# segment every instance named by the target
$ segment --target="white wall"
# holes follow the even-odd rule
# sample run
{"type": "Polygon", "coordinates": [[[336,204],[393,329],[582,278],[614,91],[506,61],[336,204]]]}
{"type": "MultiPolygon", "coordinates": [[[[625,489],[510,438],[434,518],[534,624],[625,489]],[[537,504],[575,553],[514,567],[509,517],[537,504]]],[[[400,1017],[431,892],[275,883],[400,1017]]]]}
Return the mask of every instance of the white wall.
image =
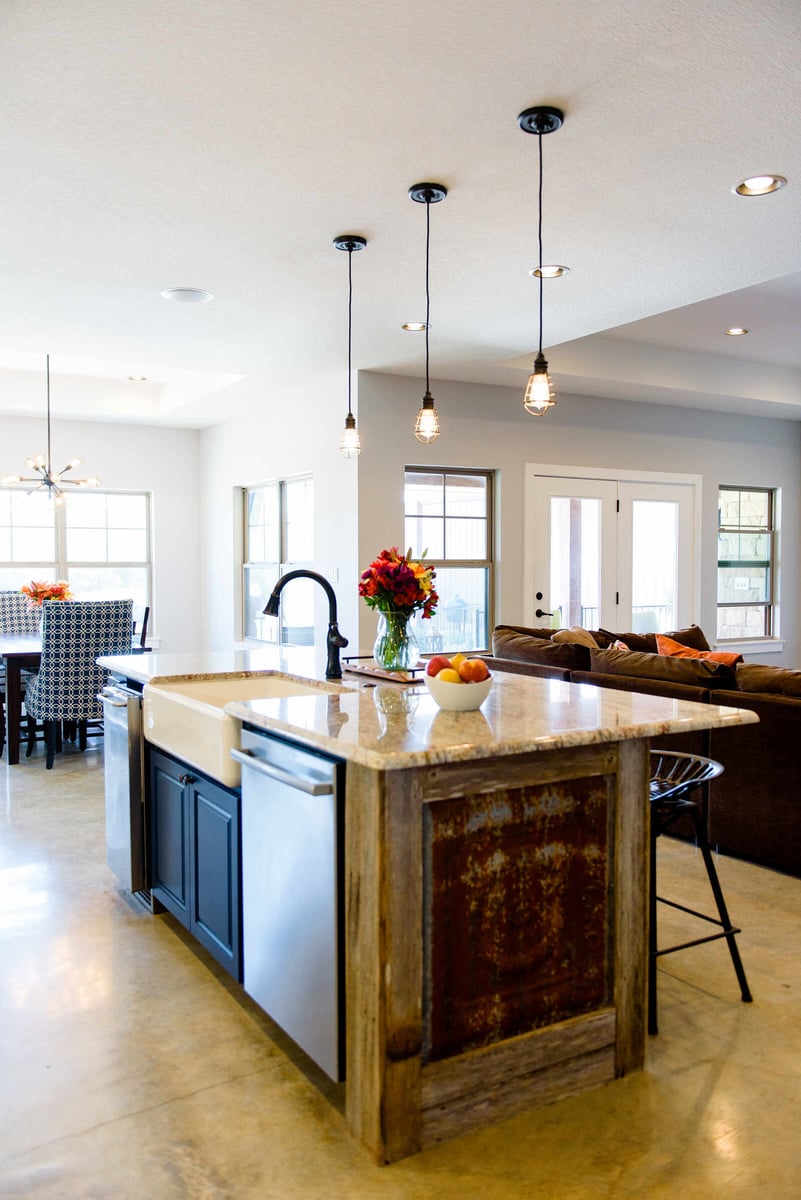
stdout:
{"type": "MultiPolygon", "coordinates": [[[[124,490],[151,491],[153,498],[154,560],[154,601],[150,632],[160,640],[159,650],[179,652],[196,648],[200,637],[200,610],[196,592],[200,537],[198,521],[198,464],[199,436],[197,431],[150,426],[59,420],[52,424],[52,461],[57,469],[76,454],[84,459],[86,473],[98,476],[106,488],[124,490]]],[[[46,449],[46,425],[45,420],[15,417],[0,417],[0,473],[25,473],[24,458],[46,449]]]]}
{"type": "MultiPolygon", "coordinates": [[[[556,408],[540,419],[522,410],[522,389],[431,381],[443,432],[430,447],[416,442],[412,431],[423,388],[420,380],[361,371],[358,384],[359,420],[364,448],[359,459],[359,561],[365,566],[381,548],[403,540],[403,469],[408,465],[479,467],[498,470],[496,620],[510,623],[536,624],[523,608],[524,463],[532,462],[699,474],[703,479],[701,611],[698,620],[709,636],[714,635],[716,610],[717,490],[721,483],[782,488],[780,609],[784,653],[763,658],[767,662],[795,666],[800,664],[798,615],[801,529],[801,425],[797,422],[706,412],[694,409],[560,394],[556,408]]],[[[369,649],[374,635],[375,617],[363,604],[360,611],[361,644],[369,649]]]]}
{"type": "MultiPolygon", "coordinates": [[[[337,596],[340,629],[355,647],[357,622],[357,460],[344,460],[338,448],[346,410],[346,378],[342,372],[312,375],[300,365],[292,378],[259,381],[251,378],[227,391],[237,403],[249,398],[249,412],[201,432],[201,522],[203,530],[202,579],[204,648],[225,649],[241,634],[239,565],[241,561],[240,488],[310,472],[315,480],[315,566],[331,581],[337,596]]],[[[315,624],[320,642],[327,627],[328,611],[322,589],[317,589],[315,624]]]]}

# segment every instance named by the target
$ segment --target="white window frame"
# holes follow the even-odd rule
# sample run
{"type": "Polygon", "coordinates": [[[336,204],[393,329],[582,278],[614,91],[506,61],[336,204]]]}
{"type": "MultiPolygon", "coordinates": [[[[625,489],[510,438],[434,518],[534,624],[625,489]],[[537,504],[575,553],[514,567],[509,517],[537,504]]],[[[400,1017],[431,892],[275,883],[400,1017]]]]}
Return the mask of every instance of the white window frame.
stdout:
{"type": "MultiPolygon", "coordinates": [[[[153,547],[152,492],[145,490],[102,488],[92,490],[91,495],[140,496],[145,500],[147,558],[143,560],[121,561],[100,561],[68,560],[67,555],[67,515],[71,498],[70,493],[66,492],[63,506],[52,505],[53,518],[55,558],[51,560],[0,561],[0,566],[5,570],[19,569],[22,583],[40,571],[52,571],[54,579],[70,580],[70,568],[89,569],[105,567],[114,568],[146,568],[146,606],[150,608],[149,627],[152,631],[154,625],[153,586],[153,547]]],[[[18,492],[26,490],[14,485],[5,485],[0,489],[4,492],[18,492]]]]}
{"type": "MultiPolygon", "coordinates": [[[[249,567],[262,568],[273,566],[277,572],[276,580],[291,570],[302,568],[314,570],[314,559],[291,561],[287,558],[287,515],[286,490],[288,485],[305,480],[310,481],[314,489],[314,476],[310,472],[298,475],[264,481],[254,484],[243,485],[240,489],[242,530],[241,545],[241,568],[240,572],[241,602],[239,608],[239,620],[242,642],[253,645],[285,645],[283,610],[279,607],[278,624],[273,627],[276,633],[275,638],[260,638],[247,634],[247,572],[249,567]],[[277,489],[278,507],[277,517],[279,546],[277,560],[252,560],[248,558],[249,541],[248,498],[252,493],[273,488],[277,489]]],[[[264,597],[265,605],[269,597],[269,591],[264,597]]]]}
{"type": "MultiPolygon", "coordinates": [[[[491,644],[492,631],[495,623],[495,478],[496,472],[492,468],[427,466],[417,464],[404,466],[404,528],[407,517],[405,499],[406,479],[408,475],[440,475],[444,477],[458,475],[480,477],[486,479],[486,510],[484,519],[486,528],[486,557],[469,559],[431,556],[426,557],[426,563],[437,569],[457,569],[484,570],[486,577],[486,629],[487,639],[485,647],[470,647],[474,650],[488,649],[491,644]]],[[[443,544],[447,552],[447,543],[444,532],[448,513],[443,507],[443,544]]],[[[412,547],[414,553],[422,553],[425,547],[412,547]]],[[[449,648],[443,645],[442,652],[448,653],[449,648]]]]}
{"type": "MultiPolygon", "coordinates": [[[[752,527],[739,527],[748,532],[768,532],[770,536],[769,582],[769,598],[766,603],[768,632],[760,637],[727,639],[716,636],[715,644],[732,651],[758,651],[762,653],[778,652],[783,650],[784,643],[779,636],[780,609],[779,600],[779,577],[780,567],[779,544],[781,516],[781,488],[761,485],[722,484],[718,485],[718,495],[722,491],[767,493],[770,498],[770,527],[766,531],[752,527]]],[[[731,604],[718,603],[718,584],[720,560],[716,557],[716,632],[717,628],[717,613],[720,608],[735,607],[731,604]]],[[[718,516],[718,534],[724,529],[718,516]]],[[[725,526],[726,531],[731,531],[732,526],[725,526]]]]}

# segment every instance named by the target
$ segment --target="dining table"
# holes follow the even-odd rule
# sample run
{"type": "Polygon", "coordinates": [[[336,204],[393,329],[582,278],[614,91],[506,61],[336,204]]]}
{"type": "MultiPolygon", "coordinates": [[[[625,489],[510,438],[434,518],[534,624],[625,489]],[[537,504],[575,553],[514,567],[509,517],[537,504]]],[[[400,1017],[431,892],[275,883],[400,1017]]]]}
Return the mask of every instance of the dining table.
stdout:
{"type": "Polygon", "coordinates": [[[0,639],[0,656],[5,668],[7,762],[11,765],[19,764],[20,738],[20,717],[22,701],[22,688],[21,679],[23,671],[35,672],[39,669],[41,658],[41,638],[37,636],[1,634],[0,639]]]}
{"type": "MultiPolygon", "coordinates": [[[[42,644],[40,636],[28,635],[0,634],[0,656],[5,668],[7,763],[11,765],[19,764],[20,746],[20,717],[22,702],[22,671],[35,672],[40,668],[42,644]]],[[[133,639],[130,654],[140,654],[148,652],[150,648],[143,647],[133,639]]],[[[0,709],[0,723],[4,717],[0,709]]]]}

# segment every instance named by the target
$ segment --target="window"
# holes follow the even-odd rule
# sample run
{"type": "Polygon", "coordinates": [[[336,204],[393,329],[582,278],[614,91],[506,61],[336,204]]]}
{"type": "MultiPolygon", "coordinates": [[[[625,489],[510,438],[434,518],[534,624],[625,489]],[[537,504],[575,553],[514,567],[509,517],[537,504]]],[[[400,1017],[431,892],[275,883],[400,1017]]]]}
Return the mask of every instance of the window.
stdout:
{"type": "Polygon", "coordinates": [[[152,583],[150,496],[146,493],[120,493],[94,490],[68,493],[64,507],[57,507],[41,492],[27,493],[20,489],[0,488],[0,588],[14,589],[32,578],[51,580],[66,578],[76,598],[84,600],[134,598],[135,612],[151,605],[152,583]]]}
{"type": "Polygon", "coordinates": [[[737,488],[724,486],[719,489],[718,579],[717,636],[720,640],[769,637],[774,634],[773,593],[775,566],[775,531],[776,491],[764,488],[737,488]]]}
{"type": "Polygon", "coordinates": [[[274,618],[264,617],[263,609],[278,578],[290,570],[313,565],[313,481],[309,476],[243,489],[243,518],[244,538],[243,561],[243,633],[246,638],[283,644],[312,645],[314,641],[314,594],[312,581],[302,579],[291,583],[282,594],[278,623],[274,618]]]}
{"type": "Polygon", "coordinates": [[[404,507],[405,517],[404,549],[411,547],[414,556],[427,551],[427,559],[436,569],[436,588],[440,598],[436,615],[428,621],[415,615],[415,630],[423,652],[484,649],[489,647],[492,612],[492,472],[464,469],[434,470],[409,467],[405,473],[404,507]]]}

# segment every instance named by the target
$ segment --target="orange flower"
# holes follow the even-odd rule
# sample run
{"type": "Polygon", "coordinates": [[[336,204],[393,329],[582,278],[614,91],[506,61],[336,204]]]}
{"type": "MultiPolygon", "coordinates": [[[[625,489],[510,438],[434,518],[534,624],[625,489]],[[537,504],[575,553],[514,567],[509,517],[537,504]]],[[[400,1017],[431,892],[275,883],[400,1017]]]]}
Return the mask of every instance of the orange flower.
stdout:
{"type": "Polygon", "coordinates": [[[28,609],[33,609],[42,605],[46,600],[64,601],[71,600],[73,596],[66,581],[61,580],[54,583],[47,581],[32,581],[28,584],[23,585],[19,590],[26,596],[28,609]]]}

